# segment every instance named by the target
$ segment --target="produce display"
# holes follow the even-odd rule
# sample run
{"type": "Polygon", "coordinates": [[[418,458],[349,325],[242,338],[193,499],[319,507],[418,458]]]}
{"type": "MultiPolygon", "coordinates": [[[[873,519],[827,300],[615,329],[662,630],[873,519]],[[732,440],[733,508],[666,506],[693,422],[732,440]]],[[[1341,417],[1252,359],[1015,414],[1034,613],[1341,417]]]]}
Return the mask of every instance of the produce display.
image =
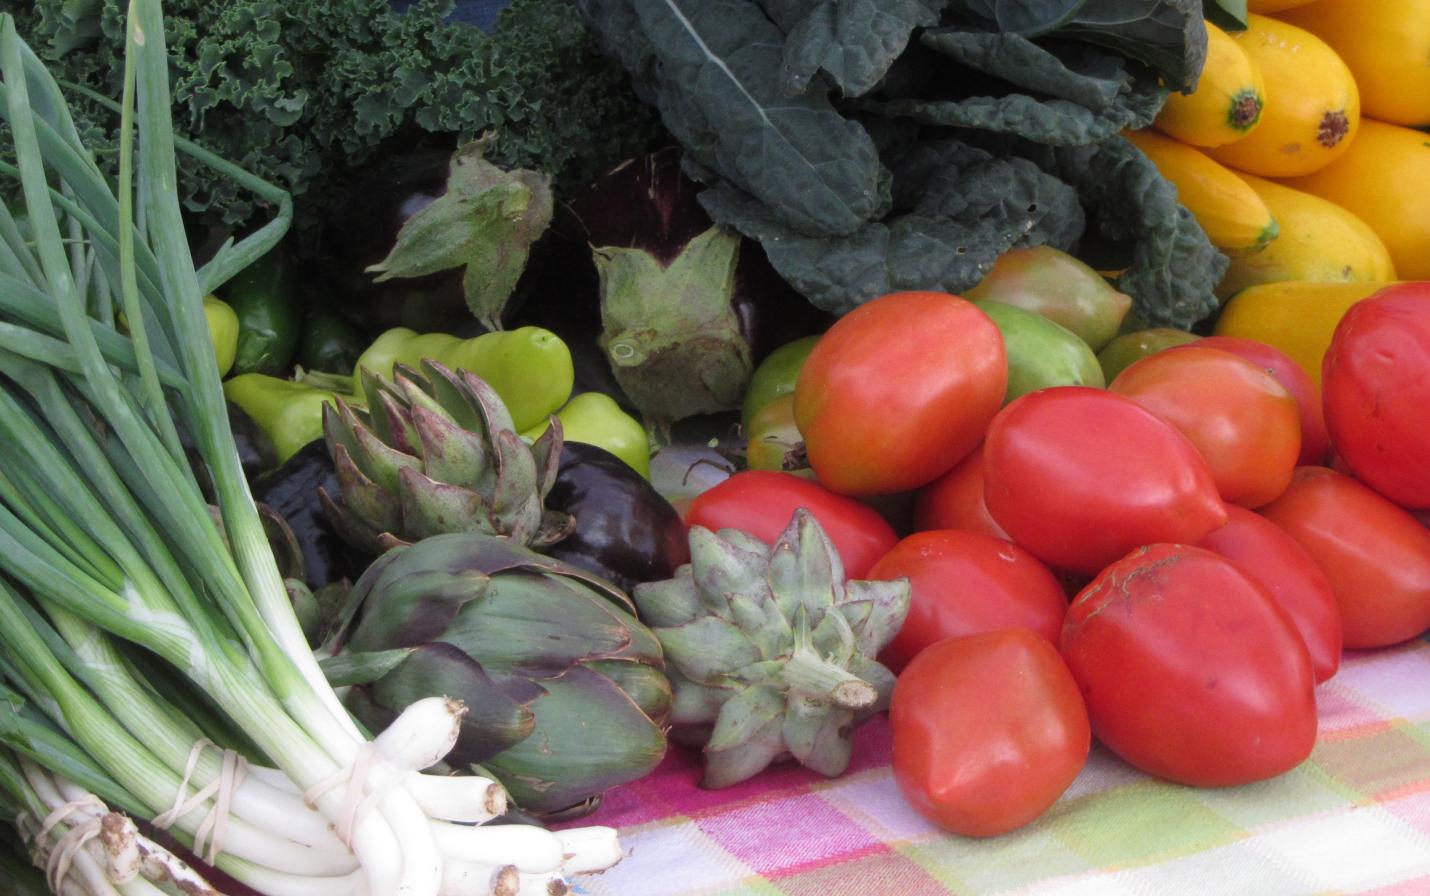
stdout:
{"type": "MultiPolygon", "coordinates": [[[[688,768],[706,798],[757,810],[765,781],[858,779],[876,741],[892,799],[967,856],[1053,824],[1072,793],[1096,812],[1092,765],[1253,804],[1309,764],[1352,660],[1430,636],[1430,233],[1420,202],[1430,189],[1430,0],[1062,0],[1056,1],[514,0],[488,33],[448,18],[450,3],[103,0],[0,3],[0,752],[0,873],[24,896],[553,896],[601,890],[602,873],[678,893],[674,860],[616,823],[669,768],[688,768]]],[[[1036,864],[1035,839],[1008,848],[1036,864]]],[[[813,809],[801,837],[825,835],[813,809]]]]}

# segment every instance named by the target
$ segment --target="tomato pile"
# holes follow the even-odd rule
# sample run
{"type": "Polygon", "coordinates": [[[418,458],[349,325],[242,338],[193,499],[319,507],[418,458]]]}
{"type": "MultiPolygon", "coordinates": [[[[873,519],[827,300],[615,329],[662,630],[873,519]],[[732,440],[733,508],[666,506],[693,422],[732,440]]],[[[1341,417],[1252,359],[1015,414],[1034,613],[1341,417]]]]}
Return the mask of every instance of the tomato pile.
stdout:
{"type": "Polygon", "coordinates": [[[1297,362],[1265,342],[1229,337],[1152,341],[1129,356],[1119,347],[1106,385],[1074,371],[1026,392],[1030,364],[1005,326],[1012,316],[986,314],[980,303],[943,293],[905,291],[878,298],[844,317],[813,345],[794,382],[791,412],[809,464],[806,478],[760,470],[740,473],[696,499],[687,519],[710,527],[777,528],[795,505],[809,507],[844,555],[849,576],[910,580],[913,598],[907,622],[880,658],[899,674],[890,709],[895,779],[914,808],[951,832],[992,836],[1028,823],[1056,801],[1086,761],[1092,737],[1139,770],[1190,786],[1234,786],[1282,774],[1307,758],[1317,738],[1315,687],[1336,674],[1343,648],[1374,648],[1406,641],[1430,625],[1430,282],[1386,287],[1349,310],[1325,355],[1321,387],[1297,362]],[[896,493],[907,499],[911,533],[901,540],[873,505],[896,493]]]}

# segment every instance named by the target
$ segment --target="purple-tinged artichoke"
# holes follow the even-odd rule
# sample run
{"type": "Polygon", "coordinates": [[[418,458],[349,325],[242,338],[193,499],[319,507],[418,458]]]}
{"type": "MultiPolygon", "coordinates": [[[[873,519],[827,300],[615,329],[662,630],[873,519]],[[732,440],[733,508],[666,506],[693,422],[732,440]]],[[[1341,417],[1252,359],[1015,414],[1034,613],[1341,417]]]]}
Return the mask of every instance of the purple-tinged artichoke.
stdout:
{"type": "Polygon", "coordinates": [[[338,653],[323,665],[334,686],[349,686],[345,701],[356,717],[374,730],[382,729],[404,708],[422,697],[447,696],[462,700],[469,709],[447,763],[457,768],[479,765],[504,785],[516,804],[529,812],[550,813],[581,805],[607,789],[648,774],[665,754],[664,727],[672,699],[658,640],[636,617],[630,600],[622,591],[585,571],[521,547],[509,539],[466,533],[434,536],[384,554],[358,581],[337,641],[338,653]]]}
{"type": "Polygon", "coordinates": [[[477,532],[506,537],[521,545],[542,546],[556,542],[571,530],[572,521],[568,515],[545,511],[544,500],[556,478],[562,443],[561,427],[556,419],[533,445],[522,441],[501,398],[483,380],[466,371],[456,373],[431,360],[423,362],[422,374],[399,364],[392,383],[362,371],[367,410],[359,410],[342,401],[324,408],[324,435],[338,472],[340,496],[321,495],[328,516],[341,536],[360,550],[376,553],[433,535],[456,532],[477,532]]]}
{"type": "Polygon", "coordinates": [[[843,773],[850,759],[852,729],[888,704],[895,676],[874,657],[897,633],[909,610],[909,581],[846,581],[839,554],[814,518],[801,508],[772,547],[737,529],[712,531],[695,525],[689,532],[691,559],[672,579],[636,586],[635,603],[663,647],[674,694],[672,738],[703,744],[706,762],[704,787],[718,788],[744,781],[785,755],[828,777],[843,773]]]}

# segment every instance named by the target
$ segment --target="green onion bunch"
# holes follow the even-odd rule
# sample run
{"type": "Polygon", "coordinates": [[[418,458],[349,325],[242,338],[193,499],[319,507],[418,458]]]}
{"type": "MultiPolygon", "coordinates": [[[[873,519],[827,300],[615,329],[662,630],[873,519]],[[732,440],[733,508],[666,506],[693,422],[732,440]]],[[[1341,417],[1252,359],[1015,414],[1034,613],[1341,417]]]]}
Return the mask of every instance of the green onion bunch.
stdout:
{"type": "Polygon", "coordinates": [[[135,829],[131,817],[151,822],[232,877],[267,896],[358,896],[563,893],[565,875],[608,867],[621,857],[613,830],[595,827],[556,833],[525,825],[480,825],[506,811],[504,791],[487,778],[432,773],[455,741],[466,707],[441,697],[418,700],[374,738],[355,725],[324,678],[304,638],[241,470],[202,308],[202,296],[272,248],[292,219],[287,195],[173,135],[160,0],[130,0],[118,180],[111,184],[81,142],[59,85],[17,35],[12,18],[0,15],[0,109],[13,134],[13,152],[0,168],[23,187],[23,209],[0,208],[0,707],[0,800],[57,892],[89,895],[173,893],[183,864],[135,829]],[[276,211],[272,221],[197,270],[189,252],[174,183],[178,148],[251,189],[276,211]]]}

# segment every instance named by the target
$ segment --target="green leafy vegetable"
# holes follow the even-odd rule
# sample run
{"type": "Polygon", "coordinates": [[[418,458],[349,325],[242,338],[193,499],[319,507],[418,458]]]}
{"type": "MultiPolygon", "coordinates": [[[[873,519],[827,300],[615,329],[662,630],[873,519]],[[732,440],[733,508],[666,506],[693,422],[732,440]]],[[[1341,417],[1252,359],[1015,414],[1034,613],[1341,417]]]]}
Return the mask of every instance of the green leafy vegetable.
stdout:
{"type": "Polygon", "coordinates": [[[584,0],[592,22],[608,46],[620,46],[623,60],[632,71],[661,72],[648,84],[670,132],[693,153],[698,162],[766,203],[790,226],[807,233],[829,236],[848,235],[868,220],[882,216],[888,210],[888,183],[871,139],[861,127],[839,115],[821,90],[787,96],[780,82],[784,36],[750,0],[656,0],[628,3],[617,0],[584,0]]]}
{"type": "Polygon", "coordinates": [[[683,144],[687,171],[708,187],[699,198],[713,219],[759,241],[778,272],[818,307],[840,314],[893,288],[938,288],[958,292],[979,282],[997,256],[1011,247],[1049,244],[1068,251],[1079,247],[1091,208],[1100,234],[1117,244],[1127,268],[1122,283],[1145,320],[1188,327],[1217,308],[1211,289],[1226,263],[1176,201],[1175,190],[1118,135],[1152,122],[1170,90],[1194,84],[1206,53],[1201,4],[1183,0],[902,0],[894,3],[763,0],[577,0],[605,49],[622,60],[641,95],[655,102],[669,131],[683,144]]]}
{"type": "MultiPolygon", "coordinates": [[[[577,185],[659,139],[659,119],[635,98],[620,67],[600,55],[573,8],[566,0],[515,0],[503,13],[490,37],[470,25],[443,22],[452,0],[424,0],[400,15],[382,0],[168,0],[165,21],[174,81],[173,111],[176,130],[293,194],[300,235],[315,230],[354,172],[393,149],[435,134],[454,145],[488,131],[496,134],[486,157],[505,168],[533,168],[554,176],[558,184],[577,185]]],[[[0,8],[15,11],[18,31],[54,69],[58,78],[86,86],[107,98],[120,96],[124,0],[0,0],[0,8]]],[[[262,212],[261,202],[190,158],[180,159],[179,190],[185,210],[209,226],[238,227],[262,212]]],[[[78,130],[111,176],[117,171],[117,115],[93,102],[74,104],[78,130]]]]}
{"type": "Polygon", "coordinates": [[[769,8],[774,21],[787,33],[785,48],[785,86],[791,93],[806,90],[817,71],[825,71],[845,96],[861,96],[874,88],[892,63],[903,51],[914,29],[936,24],[946,0],[823,0],[815,3],[770,3],[769,8]],[[788,22],[775,12],[792,6],[808,7],[797,22],[788,22]]]}
{"type": "Polygon", "coordinates": [[[1224,30],[1231,31],[1237,31],[1244,30],[1247,26],[1248,9],[1246,0],[1203,0],[1203,13],[1205,18],[1224,30]]]}

